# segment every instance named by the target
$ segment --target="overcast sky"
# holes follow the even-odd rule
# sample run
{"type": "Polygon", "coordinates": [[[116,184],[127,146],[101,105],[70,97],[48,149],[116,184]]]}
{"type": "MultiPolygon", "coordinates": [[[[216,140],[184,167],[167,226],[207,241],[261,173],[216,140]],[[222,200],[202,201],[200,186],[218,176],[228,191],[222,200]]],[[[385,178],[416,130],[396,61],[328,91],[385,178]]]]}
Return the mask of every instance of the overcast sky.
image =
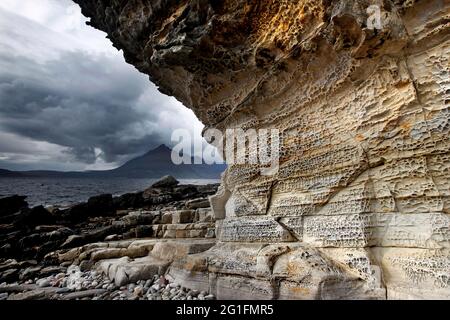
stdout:
{"type": "Polygon", "coordinates": [[[196,139],[201,140],[200,133],[203,126],[190,110],[174,99],[161,94],[145,75],[141,74],[132,66],[125,63],[122,53],[114,49],[104,33],[87,26],[79,8],[69,0],[0,0],[0,168],[15,170],[47,169],[68,170],[105,169],[116,167],[132,157],[146,152],[162,143],[171,145],[170,137],[173,129],[184,128],[196,133],[196,139]]]}

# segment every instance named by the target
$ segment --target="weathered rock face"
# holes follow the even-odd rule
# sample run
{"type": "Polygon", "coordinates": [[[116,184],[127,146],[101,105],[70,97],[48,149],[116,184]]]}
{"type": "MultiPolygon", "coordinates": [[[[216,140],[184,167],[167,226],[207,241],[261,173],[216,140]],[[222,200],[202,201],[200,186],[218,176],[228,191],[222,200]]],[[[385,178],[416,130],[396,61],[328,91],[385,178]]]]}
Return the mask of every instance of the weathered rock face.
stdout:
{"type": "Polygon", "coordinates": [[[184,269],[198,267],[197,282],[207,285],[219,298],[236,296],[236,290],[265,298],[390,298],[450,298],[450,161],[449,118],[450,82],[449,71],[450,41],[449,2],[444,0],[334,0],[269,0],[259,1],[225,0],[221,1],[191,0],[130,1],[74,0],[91,19],[91,25],[107,32],[116,47],[124,51],[125,59],[150,77],[164,93],[174,96],[191,108],[206,126],[223,130],[231,128],[254,129],[276,128],[282,134],[280,168],[276,175],[262,176],[258,165],[231,165],[224,174],[221,189],[211,201],[219,221],[217,233],[222,242],[212,249],[173,271],[182,277],[184,269]],[[381,29],[370,28],[374,5],[379,8],[381,29]]]}

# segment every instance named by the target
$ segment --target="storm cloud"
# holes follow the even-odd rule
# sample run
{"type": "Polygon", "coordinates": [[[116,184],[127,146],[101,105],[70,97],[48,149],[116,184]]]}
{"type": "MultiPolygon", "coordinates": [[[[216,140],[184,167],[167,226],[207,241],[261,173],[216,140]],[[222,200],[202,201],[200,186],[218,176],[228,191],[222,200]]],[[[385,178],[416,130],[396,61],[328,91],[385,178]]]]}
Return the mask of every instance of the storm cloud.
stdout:
{"type": "MultiPolygon", "coordinates": [[[[58,26],[65,32],[58,32],[41,23],[6,10],[0,7],[0,125],[0,167],[18,169],[22,160],[24,169],[50,168],[72,170],[111,168],[162,143],[170,145],[171,132],[178,128],[185,128],[197,135],[196,139],[200,139],[201,124],[191,112],[174,99],[160,94],[148,78],[126,63],[120,53],[113,51],[111,44],[94,30],[81,24],[74,29],[58,26]],[[30,147],[17,148],[11,147],[22,140],[24,146],[30,147]],[[40,147],[41,154],[35,150],[36,144],[40,147]],[[93,43],[97,43],[98,49],[93,51],[93,43]],[[59,166],[51,166],[55,159],[59,166]],[[84,46],[84,37],[90,41],[84,46]],[[13,144],[4,139],[13,139],[13,144]],[[49,154],[44,153],[47,147],[49,154]]],[[[69,1],[58,1],[58,5],[48,10],[63,10],[60,15],[69,14],[83,19],[69,1]]],[[[55,4],[49,0],[47,6],[55,4]]],[[[52,18],[58,14],[51,13],[52,18]]]]}

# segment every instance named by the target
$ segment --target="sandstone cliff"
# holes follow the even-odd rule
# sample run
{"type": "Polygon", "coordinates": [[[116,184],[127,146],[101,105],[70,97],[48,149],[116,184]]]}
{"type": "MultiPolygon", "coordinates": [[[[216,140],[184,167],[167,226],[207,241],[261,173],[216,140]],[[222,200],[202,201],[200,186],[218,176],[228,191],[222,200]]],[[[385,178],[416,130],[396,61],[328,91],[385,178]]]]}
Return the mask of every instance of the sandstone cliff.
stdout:
{"type": "Polygon", "coordinates": [[[247,0],[74,0],[91,20],[90,25],[106,32],[116,47],[123,50],[125,59],[157,84],[163,93],[174,96],[194,111],[207,128],[225,129],[230,128],[277,128],[282,134],[280,169],[275,176],[262,176],[257,165],[231,165],[224,175],[219,193],[211,200],[217,219],[218,243],[205,253],[189,256],[170,268],[172,274],[193,286],[206,286],[220,298],[241,297],[287,299],[364,298],[390,299],[409,298],[450,298],[450,170],[449,109],[450,3],[445,0],[247,0]],[[378,29],[368,25],[373,13],[370,8],[379,9],[381,25],[378,29]]]}

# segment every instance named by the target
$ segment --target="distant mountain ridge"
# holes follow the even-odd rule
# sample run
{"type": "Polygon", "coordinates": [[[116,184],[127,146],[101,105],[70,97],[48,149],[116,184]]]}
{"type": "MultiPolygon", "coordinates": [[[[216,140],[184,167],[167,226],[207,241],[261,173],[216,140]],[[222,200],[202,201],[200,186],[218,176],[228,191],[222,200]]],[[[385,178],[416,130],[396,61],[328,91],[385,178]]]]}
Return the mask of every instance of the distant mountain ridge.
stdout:
{"type": "Polygon", "coordinates": [[[19,172],[12,171],[3,169],[0,169],[0,177],[24,177],[22,176],[24,175],[19,172]]]}
{"type": "Polygon", "coordinates": [[[164,144],[148,152],[143,155],[130,160],[121,166],[111,170],[74,172],[46,171],[42,170],[26,171],[13,171],[0,169],[0,177],[44,177],[67,178],[112,178],[116,177],[127,178],[159,178],[165,175],[171,175],[180,179],[219,179],[221,174],[226,168],[226,164],[215,164],[211,165],[203,164],[194,164],[194,157],[191,158],[191,164],[183,164],[177,165],[172,162],[171,157],[172,150],[164,144]]]}

